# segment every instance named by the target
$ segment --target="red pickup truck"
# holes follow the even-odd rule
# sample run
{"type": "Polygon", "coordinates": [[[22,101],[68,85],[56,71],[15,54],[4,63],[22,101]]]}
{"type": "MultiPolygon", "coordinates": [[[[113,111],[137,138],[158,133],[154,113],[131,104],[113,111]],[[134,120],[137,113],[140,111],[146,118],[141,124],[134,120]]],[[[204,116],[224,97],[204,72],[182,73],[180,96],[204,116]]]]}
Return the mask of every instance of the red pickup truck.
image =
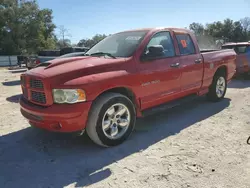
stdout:
{"type": "Polygon", "coordinates": [[[97,144],[104,146],[114,146],[120,144],[129,137],[135,126],[136,118],[157,112],[180,104],[193,99],[198,96],[207,95],[208,100],[216,102],[224,98],[228,83],[235,73],[236,67],[235,61],[236,57],[234,50],[230,49],[216,51],[212,50],[200,51],[195,36],[189,31],[184,29],[170,28],[155,28],[151,29],[142,29],[122,32],[109,36],[94,46],[82,57],[75,57],[51,60],[21,75],[21,87],[24,95],[20,98],[21,112],[29,121],[31,125],[52,131],[65,132],[76,132],[85,130],[91,139],[97,144]]]}
{"type": "Polygon", "coordinates": [[[237,55],[236,58],[236,74],[238,75],[242,75],[246,77],[249,75],[250,71],[250,41],[248,42],[231,43],[227,43],[221,46],[223,47],[220,48],[225,49],[234,49],[237,55]]]}

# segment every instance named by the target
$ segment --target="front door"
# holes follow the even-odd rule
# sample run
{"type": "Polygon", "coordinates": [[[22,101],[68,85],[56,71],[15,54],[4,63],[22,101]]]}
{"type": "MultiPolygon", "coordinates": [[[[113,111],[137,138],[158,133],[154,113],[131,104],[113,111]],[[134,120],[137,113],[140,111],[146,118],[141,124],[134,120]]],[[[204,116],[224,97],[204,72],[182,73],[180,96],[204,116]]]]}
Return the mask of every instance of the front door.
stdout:
{"type": "Polygon", "coordinates": [[[147,58],[141,61],[138,66],[139,80],[141,85],[140,86],[139,93],[141,100],[141,106],[142,110],[148,108],[158,105],[173,99],[176,93],[180,92],[180,84],[181,72],[179,67],[180,65],[180,59],[176,56],[173,42],[171,34],[169,31],[162,31],[155,34],[151,39],[147,45],[144,52],[144,57],[150,57],[150,47],[159,47],[160,44],[163,48],[163,53],[156,57],[147,58]]]}

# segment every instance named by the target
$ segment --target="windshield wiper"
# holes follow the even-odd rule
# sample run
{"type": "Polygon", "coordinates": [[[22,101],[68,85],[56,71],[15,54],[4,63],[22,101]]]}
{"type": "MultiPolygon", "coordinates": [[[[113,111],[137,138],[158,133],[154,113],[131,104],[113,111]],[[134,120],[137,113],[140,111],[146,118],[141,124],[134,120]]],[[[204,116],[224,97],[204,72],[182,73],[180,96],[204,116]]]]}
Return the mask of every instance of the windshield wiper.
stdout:
{"type": "Polygon", "coordinates": [[[116,59],[116,57],[109,53],[103,52],[98,52],[90,54],[85,54],[88,55],[92,56],[99,55],[106,55],[115,59],[116,59]]]}

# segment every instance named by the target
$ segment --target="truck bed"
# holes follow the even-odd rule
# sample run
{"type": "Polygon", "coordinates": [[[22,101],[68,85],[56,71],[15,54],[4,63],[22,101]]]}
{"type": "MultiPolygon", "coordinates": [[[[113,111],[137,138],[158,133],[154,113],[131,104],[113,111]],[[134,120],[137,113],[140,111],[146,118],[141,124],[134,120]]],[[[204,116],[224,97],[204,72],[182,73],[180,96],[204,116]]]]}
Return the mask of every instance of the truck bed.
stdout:
{"type": "Polygon", "coordinates": [[[200,50],[202,57],[203,55],[204,61],[205,62],[210,62],[212,60],[214,62],[225,60],[227,60],[234,57],[235,59],[235,51],[231,49],[222,49],[220,50],[200,50]]]}
{"type": "MultiPolygon", "coordinates": [[[[206,86],[211,84],[211,80],[213,77],[215,73],[218,68],[219,67],[224,64],[228,64],[233,65],[236,57],[236,54],[234,50],[230,49],[224,49],[222,50],[200,50],[201,54],[203,58],[204,64],[204,69],[203,84],[206,86]]],[[[227,70],[228,78],[231,78],[235,73],[235,66],[228,66],[227,70]]]]}

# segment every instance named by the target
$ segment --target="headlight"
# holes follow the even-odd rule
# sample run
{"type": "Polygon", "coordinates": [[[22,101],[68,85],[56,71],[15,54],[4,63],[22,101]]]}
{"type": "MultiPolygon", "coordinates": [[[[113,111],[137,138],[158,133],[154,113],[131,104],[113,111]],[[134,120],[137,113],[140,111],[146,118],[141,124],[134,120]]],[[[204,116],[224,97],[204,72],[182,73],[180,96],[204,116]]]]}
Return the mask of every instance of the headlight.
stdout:
{"type": "Polygon", "coordinates": [[[55,103],[71,103],[69,104],[80,102],[86,101],[86,96],[84,91],[80,89],[54,89],[52,90],[53,94],[53,98],[55,103]]]}

